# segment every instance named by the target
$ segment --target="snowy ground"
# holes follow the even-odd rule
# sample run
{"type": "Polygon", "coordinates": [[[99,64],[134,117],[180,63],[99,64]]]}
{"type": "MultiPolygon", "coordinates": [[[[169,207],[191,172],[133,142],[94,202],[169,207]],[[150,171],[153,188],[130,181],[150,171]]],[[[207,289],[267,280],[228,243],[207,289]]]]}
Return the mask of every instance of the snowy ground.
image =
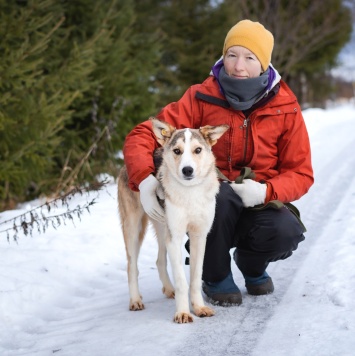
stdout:
{"type": "MultiPolygon", "coordinates": [[[[128,311],[128,294],[125,251],[116,206],[116,186],[112,184],[100,194],[96,205],[74,226],[70,223],[56,230],[50,228],[46,234],[35,234],[31,237],[20,236],[18,243],[6,241],[6,235],[0,233],[0,356],[26,355],[37,356],[128,356],[229,355],[346,356],[355,354],[355,118],[355,105],[349,105],[326,110],[308,109],[304,113],[311,140],[316,182],[308,194],[296,203],[308,229],[306,239],[292,257],[287,260],[270,264],[268,271],[274,281],[276,291],[272,295],[257,297],[247,295],[240,272],[233,266],[234,277],[243,294],[242,306],[229,308],[215,307],[216,314],[213,318],[194,319],[194,323],[182,325],[173,323],[174,301],[163,296],[156,268],[156,242],[150,231],[142,248],[140,259],[140,285],[146,307],[145,311],[133,312],[128,311]]],[[[22,209],[0,213],[0,222],[29,209],[32,204],[27,204],[22,209]]],[[[77,197],[73,204],[86,199],[77,197]]]]}

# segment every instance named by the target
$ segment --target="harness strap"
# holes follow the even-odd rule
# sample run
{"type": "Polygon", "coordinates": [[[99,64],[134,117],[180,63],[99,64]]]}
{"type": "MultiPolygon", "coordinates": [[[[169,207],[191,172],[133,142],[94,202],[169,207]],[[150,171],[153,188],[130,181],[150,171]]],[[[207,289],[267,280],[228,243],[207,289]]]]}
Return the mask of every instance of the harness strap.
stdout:
{"type": "Polygon", "coordinates": [[[234,182],[230,180],[217,168],[216,167],[217,171],[218,178],[224,181],[226,181],[230,183],[235,183],[239,184],[243,182],[244,179],[255,179],[255,174],[251,169],[250,167],[243,167],[241,170],[240,175],[236,178],[234,182]]]}

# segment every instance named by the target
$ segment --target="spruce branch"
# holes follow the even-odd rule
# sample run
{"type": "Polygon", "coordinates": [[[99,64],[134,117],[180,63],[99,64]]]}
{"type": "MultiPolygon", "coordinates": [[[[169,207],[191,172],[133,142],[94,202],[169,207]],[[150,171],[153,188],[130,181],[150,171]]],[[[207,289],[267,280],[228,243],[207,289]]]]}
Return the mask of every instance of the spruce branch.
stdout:
{"type": "Polygon", "coordinates": [[[86,211],[90,213],[90,209],[96,202],[96,197],[74,207],[74,208],[70,206],[71,199],[79,193],[82,197],[84,194],[89,195],[90,192],[98,192],[108,183],[107,179],[103,181],[91,183],[83,187],[75,187],[66,193],[42,204],[24,213],[10,219],[0,222],[0,225],[7,225],[11,224],[11,227],[0,230],[0,234],[2,233],[6,234],[8,242],[10,242],[10,236],[12,231],[12,237],[15,242],[17,242],[19,233],[22,232],[25,236],[32,235],[34,230],[40,233],[45,233],[50,226],[56,229],[63,224],[66,225],[66,221],[70,220],[75,227],[75,217],[81,221],[81,216],[86,211]],[[67,210],[62,213],[50,215],[53,208],[64,208],[67,210]]]}

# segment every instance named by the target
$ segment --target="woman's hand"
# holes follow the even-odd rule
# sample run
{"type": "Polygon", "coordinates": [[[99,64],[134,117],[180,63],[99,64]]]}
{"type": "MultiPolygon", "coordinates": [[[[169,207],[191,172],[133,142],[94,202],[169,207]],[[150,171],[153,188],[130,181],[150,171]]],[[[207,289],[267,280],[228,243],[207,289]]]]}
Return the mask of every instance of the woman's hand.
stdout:
{"type": "Polygon", "coordinates": [[[157,195],[162,199],[162,190],[161,183],[151,174],[146,178],[139,184],[140,196],[141,203],[145,212],[147,213],[149,217],[162,223],[166,222],[165,221],[165,216],[164,211],[157,199],[157,195]]]}
{"type": "Polygon", "coordinates": [[[230,184],[234,191],[239,195],[242,200],[244,207],[254,207],[255,205],[264,204],[266,196],[267,185],[255,181],[251,179],[244,179],[242,183],[239,184],[233,183],[230,184]]]}

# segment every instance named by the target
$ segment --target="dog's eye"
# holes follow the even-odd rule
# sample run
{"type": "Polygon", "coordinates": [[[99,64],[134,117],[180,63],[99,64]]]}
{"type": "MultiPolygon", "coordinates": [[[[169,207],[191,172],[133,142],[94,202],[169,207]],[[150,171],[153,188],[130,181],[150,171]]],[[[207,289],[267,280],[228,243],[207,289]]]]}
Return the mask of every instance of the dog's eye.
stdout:
{"type": "Polygon", "coordinates": [[[177,148],[178,149],[174,149],[173,151],[176,155],[180,155],[181,154],[181,150],[177,148]]]}
{"type": "Polygon", "coordinates": [[[203,148],[199,147],[195,149],[195,153],[197,154],[201,153],[202,149],[203,148]]]}

